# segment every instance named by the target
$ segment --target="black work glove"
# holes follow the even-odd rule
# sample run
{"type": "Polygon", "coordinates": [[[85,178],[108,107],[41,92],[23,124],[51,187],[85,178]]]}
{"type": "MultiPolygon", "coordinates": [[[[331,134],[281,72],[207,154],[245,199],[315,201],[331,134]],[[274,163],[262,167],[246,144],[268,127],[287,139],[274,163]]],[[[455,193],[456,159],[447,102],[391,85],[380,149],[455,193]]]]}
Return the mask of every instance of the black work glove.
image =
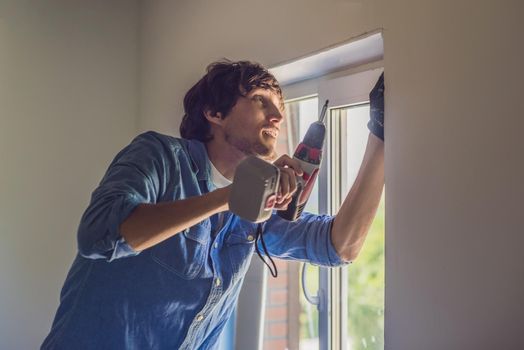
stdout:
{"type": "Polygon", "coordinates": [[[370,119],[367,125],[370,132],[384,141],[384,92],[385,88],[384,83],[384,73],[382,73],[374,87],[371,91],[369,95],[370,105],[370,119]]]}

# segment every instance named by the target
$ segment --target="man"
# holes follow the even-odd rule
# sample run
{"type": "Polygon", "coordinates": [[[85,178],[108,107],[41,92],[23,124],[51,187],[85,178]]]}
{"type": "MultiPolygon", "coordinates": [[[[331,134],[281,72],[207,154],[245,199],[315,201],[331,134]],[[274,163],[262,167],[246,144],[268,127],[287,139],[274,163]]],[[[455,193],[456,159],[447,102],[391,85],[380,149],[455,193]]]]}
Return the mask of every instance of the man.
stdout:
{"type": "MultiPolygon", "coordinates": [[[[210,65],[205,76],[189,90],[184,99],[185,114],[180,128],[182,140],[150,131],[138,136],[116,156],[96,190],[81,220],[78,231],[78,253],[62,289],[60,304],[50,333],[42,345],[43,349],[212,349],[223,327],[233,311],[243,279],[254,251],[255,224],[243,220],[228,211],[228,196],[236,166],[249,154],[274,161],[276,138],[284,116],[282,92],[276,80],[266,69],[255,63],[222,61],[210,65]]],[[[274,214],[266,223],[263,232],[269,254],[280,258],[305,260],[325,266],[337,266],[356,259],[379,203],[384,182],[383,109],[383,80],[382,76],[371,94],[370,136],[361,169],[354,185],[336,217],[303,214],[297,222],[289,222],[274,214]]],[[[302,173],[299,164],[288,156],[282,156],[273,162],[282,172],[276,209],[285,209],[296,187],[296,175],[302,173]]]]}

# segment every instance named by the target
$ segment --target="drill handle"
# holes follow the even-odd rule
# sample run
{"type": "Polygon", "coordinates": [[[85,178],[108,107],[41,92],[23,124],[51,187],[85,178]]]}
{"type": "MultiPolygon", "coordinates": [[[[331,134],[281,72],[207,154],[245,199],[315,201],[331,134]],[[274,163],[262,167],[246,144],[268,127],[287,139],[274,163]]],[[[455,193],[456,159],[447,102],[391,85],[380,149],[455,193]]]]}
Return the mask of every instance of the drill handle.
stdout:
{"type": "Polygon", "coordinates": [[[291,201],[288,205],[286,210],[282,210],[278,211],[278,215],[284,219],[290,221],[295,221],[300,215],[302,211],[299,204],[299,199],[303,191],[303,185],[300,180],[297,184],[297,189],[293,195],[291,201]]]}
{"type": "Polygon", "coordinates": [[[297,189],[293,195],[291,201],[288,205],[287,209],[282,211],[278,211],[278,215],[283,218],[289,221],[295,221],[299,218],[303,211],[306,205],[313,188],[316,178],[318,174],[318,168],[316,168],[310,176],[297,177],[297,189]]]}

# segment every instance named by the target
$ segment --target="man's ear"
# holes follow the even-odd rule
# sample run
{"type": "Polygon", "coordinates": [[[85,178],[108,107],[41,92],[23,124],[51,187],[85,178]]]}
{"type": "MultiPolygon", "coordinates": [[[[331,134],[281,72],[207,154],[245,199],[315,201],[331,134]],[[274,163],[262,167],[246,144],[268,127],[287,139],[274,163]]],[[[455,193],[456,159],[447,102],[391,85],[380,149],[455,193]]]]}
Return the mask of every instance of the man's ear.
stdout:
{"type": "Polygon", "coordinates": [[[211,110],[205,110],[204,113],[205,116],[208,121],[213,124],[218,125],[222,125],[223,120],[222,115],[222,113],[218,112],[213,114],[211,110]]]}

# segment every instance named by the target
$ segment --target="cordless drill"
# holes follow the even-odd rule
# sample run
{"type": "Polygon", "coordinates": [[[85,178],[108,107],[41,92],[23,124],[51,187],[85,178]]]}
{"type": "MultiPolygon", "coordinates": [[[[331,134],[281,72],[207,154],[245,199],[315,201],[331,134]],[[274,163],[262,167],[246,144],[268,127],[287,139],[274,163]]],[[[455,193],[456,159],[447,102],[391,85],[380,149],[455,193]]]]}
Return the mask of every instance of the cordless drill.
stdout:
{"type": "Polygon", "coordinates": [[[297,176],[297,190],[293,195],[287,209],[278,212],[278,215],[287,220],[294,221],[298,219],[303,211],[311,193],[315,181],[317,177],[320,166],[322,155],[322,150],[325,137],[326,128],[324,122],[325,115],[327,111],[329,100],[326,100],[320,114],[319,120],[310,125],[302,142],[297,147],[293,156],[301,165],[303,172],[303,176],[297,176]]]}
{"type": "MultiPolygon", "coordinates": [[[[258,224],[256,230],[255,249],[259,257],[268,267],[273,277],[278,275],[277,268],[264,242],[262,222],[270,218],[273,209],[276,203],[276,197],[279,185],[280,171],[278,167],[255,156],[250,156],[241,162],[236,169],[229,199],[229,207],[232,212],[242,218],[258,224]],[[259,250],[259,242],[261,242],[263,254],[259,250]]],[[[299,162],[303,171],[303,176],[297,176],[297,188],[287,209],[283,211],[278,211],[279,216],[292,222],[299,218],[308,200],[319,171],[326,128],[323,122],[327,109],[329,100],[325,101],[318,121],[310,125],[303,140],[296,149],[293,158],[299,162]]]]}
{"type": "MultiPolygon", "coordinates": [[[[232,212],[245,219],[255,223],[263,222],[269,218],[276,203],[276,196],[278,192],[280,173],[279,168],[255,156],[250,156],[240,163],[236,170],[229,200],[229,207],[232,212]]],[[[278,215],[287,220],[294,221],[300,216],[307,202],[319,171],[325,134],[325,126],[323,122],[329,101],[325,101],[318,121],[310,125],[304,139],[296,148],[293,158],[299,161],[303,171],[303,176],[297,176],[297,188],[286,210],[278,211],[278,215]]]]}

